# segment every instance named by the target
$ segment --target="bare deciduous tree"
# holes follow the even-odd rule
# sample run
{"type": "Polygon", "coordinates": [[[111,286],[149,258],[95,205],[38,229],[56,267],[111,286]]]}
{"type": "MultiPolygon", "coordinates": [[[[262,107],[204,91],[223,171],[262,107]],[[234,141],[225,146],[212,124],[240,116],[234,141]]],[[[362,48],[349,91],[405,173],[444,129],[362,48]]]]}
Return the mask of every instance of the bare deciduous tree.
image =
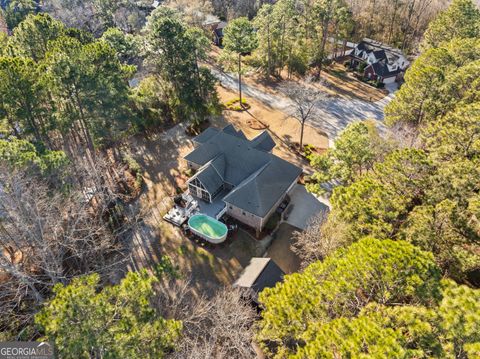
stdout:
{"type": "Polygon", "coordinates": [[[255,356],[252,345],[253,335],[252,325],[257,314],[250,304],[243,299],[241,290],[232,288],[221,288],[211,299],[203,295],[197,296],[190,285],[189,281],[167,281],[160,284],[157,306],[161,315],[167,318],[174,318],[183,322],[183,334],[176,351],[169,357],[176,358],[202,359],[207,358],[242,358],[249,359],[255,356]]]}
{"type": "Polygon", "coordinates": [[[3,331],[9,328],[16,329],[30,320],[36,309],[49,294],[55,283],[66,283],[75,276],[95,272],[101,273],[105,277],[113,273],[117,265],[123,260],[122,249],[119,239],[126,227],[116,210],[118,194],[108,186],[105,177],[106,169],[101,166],[88,172],[77,167],[77,172],[84,186],[74,186],[62,192],[53,190],[46,183],[28,173],[0,166],[0,309],[2,316],[0,325],[3,331]]]}
{"type": "Polygon", "coordinates": [[[317,115],[318,109],[326,99],[327,95],[325,93],[315,89],[307,83],[305,84],[289,81],[282,85],[280,90],[288,96],[293,101],[294,105],[292,116],[296,118],[301,124],[300,145],[300,151],[302,151],[303,147],[304,128],[308,120],[317,115]]]}
{"type": "Polygon", "coordinates": [[[340,223],[336,218],[335,213],[322,212],[316,216],[311,218],[307,227],[303,232],[294,232],[295,241],[291,249],[300,257],[303,268],[316,261],[322,260],[327,256],[339,248],[348,244],[346,233],[347,226],[340,223]]]}

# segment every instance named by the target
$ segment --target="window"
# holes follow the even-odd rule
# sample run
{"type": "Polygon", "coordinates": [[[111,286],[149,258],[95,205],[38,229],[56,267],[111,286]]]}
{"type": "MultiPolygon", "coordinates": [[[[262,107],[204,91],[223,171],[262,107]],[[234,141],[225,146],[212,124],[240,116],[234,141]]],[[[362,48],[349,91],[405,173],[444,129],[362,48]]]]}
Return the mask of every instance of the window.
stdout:
{"type": "Polygon", "coordinates": [[[210,202],[210,197],[208,192],[204,191],[202,191],[202,199],[207,202],[210,202]]]}

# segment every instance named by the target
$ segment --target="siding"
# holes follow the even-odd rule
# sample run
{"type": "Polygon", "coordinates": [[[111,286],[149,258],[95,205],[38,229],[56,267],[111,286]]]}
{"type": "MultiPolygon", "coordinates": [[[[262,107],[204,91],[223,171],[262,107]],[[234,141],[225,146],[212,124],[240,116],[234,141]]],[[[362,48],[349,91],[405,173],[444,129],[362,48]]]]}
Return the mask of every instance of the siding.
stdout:
{"type": "Polygon", "coordinates": [[[262,220],[262,218],[250,213],[243,210],[228,203],[227,204],[227,211],[226,213],[230,216],[251,227],[258,230],[261,230],[262,220]]]}
{"type": "Polygon", "coordinates": [[[262,224],[261,223],[262,229],[270,217],[282,202],[288,194],[290,194],[293,189],[295,185],[298,181],[298,177],[290,186],[285,193],[274,205],[263,219],[262,224]]]}
{"type": "Polygon", "coordinates": [[[187,163],[188,167],[196,171],[197,170],[201,167],[201,166],[189,161],[187,161],[187,163]]]}

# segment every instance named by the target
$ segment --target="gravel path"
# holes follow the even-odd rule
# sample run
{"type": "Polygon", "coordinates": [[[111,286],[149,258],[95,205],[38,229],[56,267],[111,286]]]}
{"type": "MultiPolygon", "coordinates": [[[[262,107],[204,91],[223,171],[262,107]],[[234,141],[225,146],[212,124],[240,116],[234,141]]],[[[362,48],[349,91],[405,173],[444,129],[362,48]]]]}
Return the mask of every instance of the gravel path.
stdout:
{"type": "MultiPolygon", "coordinates": [[[[309,121],[310,125],[316,126],[328,135],[331,143],[347,125],[358,120],[372,119],[378,121],[383,128],[384,108],[391,101],[397,88],[396,84],[388,85],[389,95],[377,102],[368,102],[356,99],[350,99],[339,97],[331,97],[326,101],[328,102],[318,106],[317,111],[318,115],[309,121]]],[[[245,95],[256,99],[271,107],[279,110],[288,114],[292,112],[293,102],[289,99],[281,95],[275,95],[267,93],[258,88],[248,84],[242,83],[242,90],[245,95]]],[[[211,68],[212,73],[220,81],[223,86],[234,90],[238,90],[238,78],[234,75],[223,72],[215,68],[211,68]]]]}

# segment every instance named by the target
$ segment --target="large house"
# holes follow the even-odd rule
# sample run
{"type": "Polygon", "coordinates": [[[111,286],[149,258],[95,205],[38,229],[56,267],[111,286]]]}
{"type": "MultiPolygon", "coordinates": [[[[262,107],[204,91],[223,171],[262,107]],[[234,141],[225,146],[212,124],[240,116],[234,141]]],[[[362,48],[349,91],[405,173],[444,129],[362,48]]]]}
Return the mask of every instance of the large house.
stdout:
{"type": "Polygon", "coordinates": [[[399,49],[393,48],[389,46],[371,39],[365,38],[355,46],[356,47],[349,52],[351,67],[356,67],[363,63],[365,67],[364,70],[364,77],[368,79],[380,81],[386,84],[395,82],[403,78],[403,76],[410,63],[399,49]]]}
{"type": "Polygon", "coordinates": [[[184,157],[190,168],[197,171],[188,181],[189,193],[194,197],[198,198],[202,212],[217,219],[226,214],[246,224],[260,232],[264,227],[271,216],[293,188],[301,175],[302,169],[272,154],[275,143],[266,130],[251,140],[247,139],[243,132],[230,125],[222,129],[210,127],[193,139],[195,149],[184,157]]]}

